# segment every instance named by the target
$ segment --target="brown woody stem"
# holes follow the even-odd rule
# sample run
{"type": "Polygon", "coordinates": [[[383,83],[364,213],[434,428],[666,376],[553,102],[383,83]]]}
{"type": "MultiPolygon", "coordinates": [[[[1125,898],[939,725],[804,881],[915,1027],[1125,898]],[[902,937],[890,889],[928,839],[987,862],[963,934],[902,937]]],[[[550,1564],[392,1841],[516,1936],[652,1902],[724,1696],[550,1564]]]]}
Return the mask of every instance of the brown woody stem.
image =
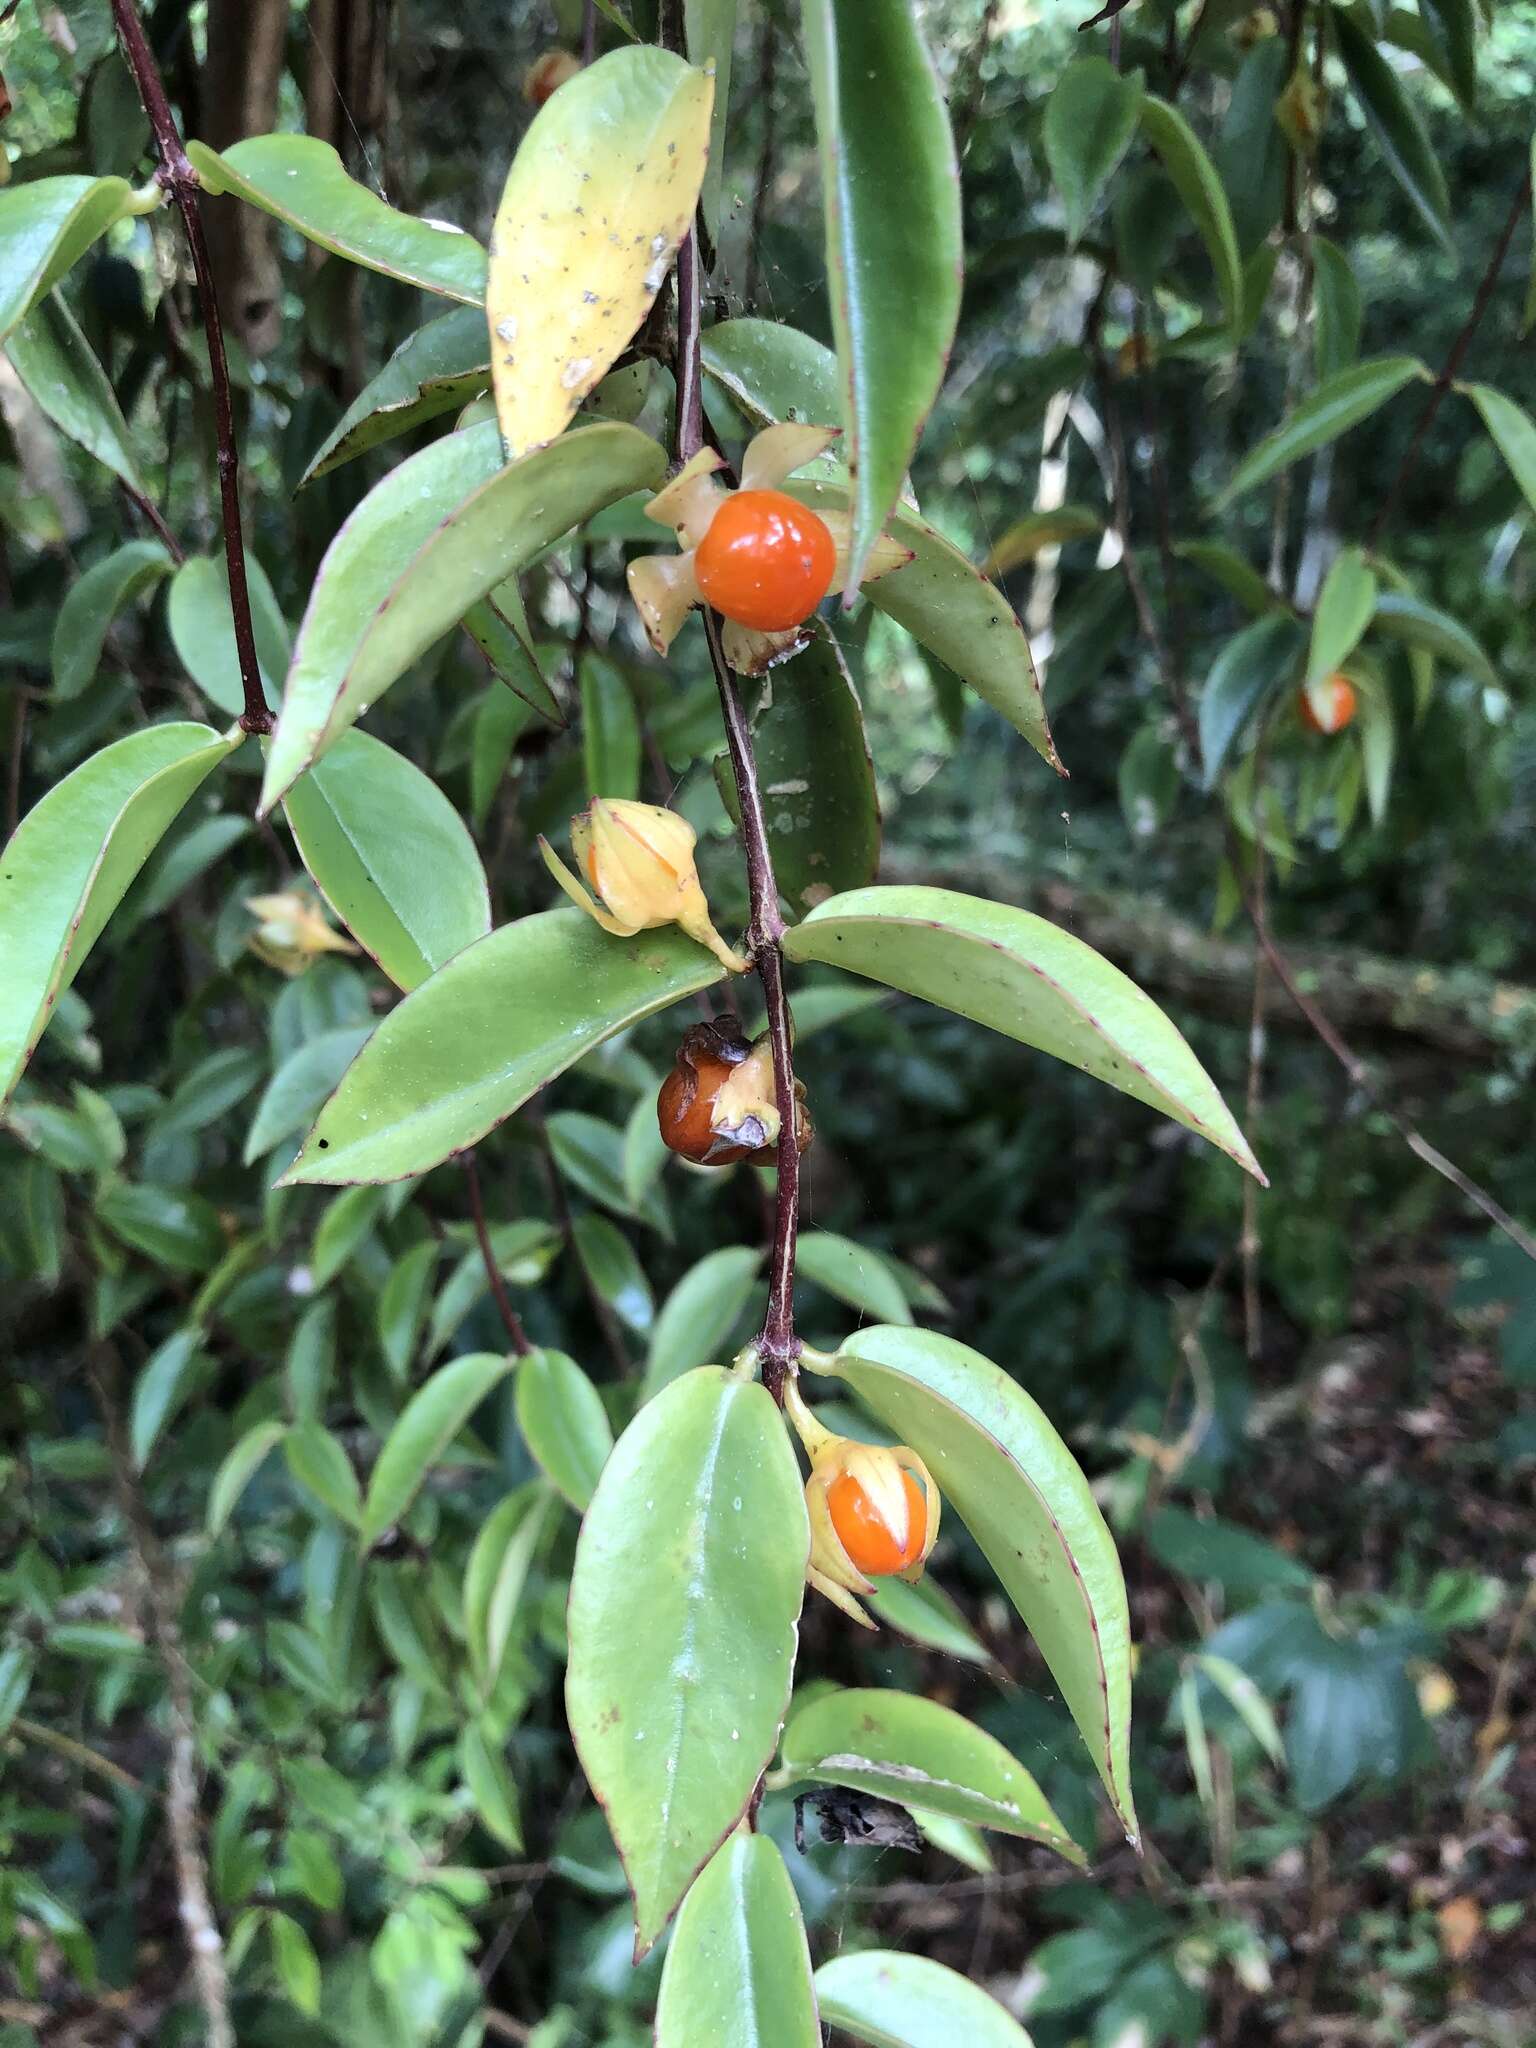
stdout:
{"type": "Polygon", "coordinates": [[[527,1356],[533,1349],[520,1318],[511,1301],[490,1240],[485,1215],[477,1162],[473,1150],[466,1150],[459,1155],[465,1174],[473,1226],[493,1298],[506,1330],[513,1351],[520,1356],[527,1356]]]}
{"type": "Polygon", "coordinates": [[[240,727],[249,734],[270,734],[274,723],[264,697],[254,639],[239,506],[238,465],[229,374],[222,327],[199,208],[200,184],[185,149],[154,57],[133,0],[112,0],[114,16],[124,52],[154,134],[159,158],[157,177],[181,213],[190,251],[208,350],[215,416],[224,541],[233,624],[244,698],[240,727]]]}

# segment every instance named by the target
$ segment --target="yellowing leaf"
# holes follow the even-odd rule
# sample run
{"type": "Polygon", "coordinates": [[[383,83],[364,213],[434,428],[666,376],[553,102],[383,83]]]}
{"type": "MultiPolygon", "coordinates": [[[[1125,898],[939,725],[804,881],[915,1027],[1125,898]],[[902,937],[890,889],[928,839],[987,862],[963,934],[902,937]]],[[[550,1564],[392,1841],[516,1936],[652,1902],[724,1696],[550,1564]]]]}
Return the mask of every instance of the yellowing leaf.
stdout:
{"type": "Polygon", "coordinates": [[[714,80],[669,52],[639,45],[613,52],[568,81],[538,113],[511,165],[491,241],[487,311],[491,335],[493,380],[500,430],[512,459],[557,437],[633,336],[666,278],[681,239],[691,226],[707,161],[714,80]]]}

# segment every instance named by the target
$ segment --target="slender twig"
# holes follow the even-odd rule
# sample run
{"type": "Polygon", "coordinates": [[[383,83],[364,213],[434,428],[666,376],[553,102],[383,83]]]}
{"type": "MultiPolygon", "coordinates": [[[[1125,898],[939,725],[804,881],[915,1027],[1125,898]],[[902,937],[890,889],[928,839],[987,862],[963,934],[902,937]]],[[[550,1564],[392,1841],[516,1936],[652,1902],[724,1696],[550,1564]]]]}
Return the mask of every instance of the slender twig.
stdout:
{"type": "Polygon", "coordinates": [[[527,1356],[533,1348],[507,1290],[488,1232],[477,1163],[473,1150],[465,1150],[458,1155],[464,1168],[473,1226],[493,1298],[506,1330],[513,1351],[520,1356],[527,1356]]]}
{"type": "Polygon", "coordinates": [[[123,1789],[142,1796],[147,1789],[141,1781],[111,1759],[55,1729],[18,1715],[10,1722],[11,1733],[16,1737],[47,1749],[84,1770],[106,1778],[123,1789]]]}
{"type": "Polygon", "coordinates": [[[120,486],[126,497],[151,526],[178,568],[186,561],[185,552],[154,501],[125,480],[120,479],[120,486]]]}
{"type": "Polygon", "coordinates": [[[1524,217],[1532,194],[1532,173],[1528,167],[1518,188],[1493,253],[1478,286],[1469,314],[1458,334],[1420,414],[1400,464],[1367,535],[1366,547],[1375,549],[1399,505],[1403,491],[1417,463],[1425,438],[1456,378],[1464,358],[1487,310],[1517,227],[1524,217]]]}
{"type": "Polygon", "coordinates": [[[556,1226],[576,1263],[607,1350],[619,1378],[632,1377],[634,1364],[611,1304],[603,1293],[582,1254],[562,1175],[542,1113],[531,1112],[542,1148],[542,1163],[556,1226]]]}
{"type": "Polygon", "coordinates": [[[158,181],[174,201],[182,217],[191,256],[208,349],[216,429],[224,540],[233,624],[244,697],[240,726],[248,733],[271,733],[274,722],[265,702],[255,644],[244,553],[239,498],[238,459],[227,354],[199,207],[200,184],[186,152],[154,57],[133,0],[112,0],[113,11],[124,53],[154,133],[159,160],[158,181]]]}
{"type": "Polygon", "coordinates": [[[115,1354],[103,1346],[90,1371],[103,1417],[114,1479],[129,1536],[144,1583],[151,1623],[165,1678],[170,1723],[165,1800],[166,1821],[177,1877],[179,1910],[204,2019],[206,2048],[235,2048],[224,1942],[211,1906],[208,1865],[203,1846],[198,1783],[192,1676],[181,1640],[173,1578],[140,1489],[125,1430],[116,1383],[119,1367],[115,1354]]]}
{"type": "Polygon", "coordinates": [[[584,66],[593,63],[596,54],[597,34],[597,8],[594,0],[583,0],[581,36],[581,61],[584,66]]]}
{"type": "MultiPolygon", "coordinates": [[[[792,1021],[785,988],[781,942],[784,930],[750,728],[722,644],[718,619],[707,607],[703,613],[706,639],[719,696],[738,801],[747,868],[750,914],[747,941],[762,986],[772,1051],[780,1129],[776,1153],[775,1220],[768,1305],[759,1344],[764,1384],[777,1402],[782,1402],[784,1377],[801,1349],[794,1329],[793,1296],[800,1190],[797,1113],[792,1054],[792,1021]]],[[[701,282],[696,238],[690,234],[679,249],[676,277],[677,319],[677,456],[685,463],[704,445],[700,340],[701,282]]]]}

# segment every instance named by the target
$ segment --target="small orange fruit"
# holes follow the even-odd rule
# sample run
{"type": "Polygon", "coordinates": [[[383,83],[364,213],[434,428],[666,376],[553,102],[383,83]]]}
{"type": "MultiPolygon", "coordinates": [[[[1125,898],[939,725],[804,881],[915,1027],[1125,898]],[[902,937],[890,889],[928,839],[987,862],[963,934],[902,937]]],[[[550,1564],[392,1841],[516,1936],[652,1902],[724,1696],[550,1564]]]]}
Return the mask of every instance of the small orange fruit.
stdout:
{"type": "Polygon", "coordinates": [[[825,521],[784,492],[773,490],[740,490],[723,499],[697,549],[694,566],[698,586],[706,602],[728,619],[759,632],[781,631],[805,621],[829,590],[836,567],[836,547],[825,521]]]}
{"type": "Polygon", "coordinates": [[[876,1503],[855,1473],[846,1472],[833,1480],[827,1491],[827,1504],[834,1530],[850,1562],[868,1578],[887,1576],[907,1570],[923,1555],[928,1523],[927,1501],[921,1485],[909,1471],[901,1472],[906,1527],[893,1526],[886,1503],[876,1503]]]}
{"type": "Polygon", "coordinates": [[[1303,689],[1299,694],[1298,707],[1301,723],[1309,731],[1326,736],[1336,735],[1353,721],[1357,707],[1357,693],[1352,683],[1341,673],[1334,673],[1324,686],[1325,712],[1319,716],[1307,691],[1303,689]]]}

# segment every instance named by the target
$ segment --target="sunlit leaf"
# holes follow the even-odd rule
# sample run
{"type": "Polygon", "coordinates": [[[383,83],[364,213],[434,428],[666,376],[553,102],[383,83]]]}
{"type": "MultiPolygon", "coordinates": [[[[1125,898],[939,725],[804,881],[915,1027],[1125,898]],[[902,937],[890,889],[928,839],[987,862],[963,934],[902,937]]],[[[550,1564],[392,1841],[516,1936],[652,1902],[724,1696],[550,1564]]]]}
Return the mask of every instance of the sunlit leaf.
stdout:
{"type": "Polygon", "coordinates": [[[173,568],[172,560],[158,540],[131,541],[93,565],[67,591],[59,608],[53,639],[52,662],[55,700],[64,701],[80,696],[95,679],[105,642],[116,615],[144,591],[154,588],[173,568]]]}
{"type": "MultiPolygon", "coordinates": [[[[222,554],[216,557],[191,557],[176,570],[171,582],[167,606],[167,624],[179,660],[212,703],[232,717],[240,716],[245,704],[230,601],[226,561],[222,554]]],[[[291,635],[261,563],[247,551],[245,563],[259,673],[267,705],[277,708],[291,652],[291,635]]]]}
{"type": "Polygon", "coordinates": [[[119,177],[55,176],[16,183],[0,191],[0,248],[5,252],[0,271],[0,342],[4,341],[35,304],[113,223],[135,209],[133,192],[127,181],[119,177]]]}
{"type": "Polygon", "coordinates": [[[652,1333],[644,1387],[648,1398],[685,1373],[718,1357],[744,1312],[762,1263],[762,1253],[747,1246],[726,1246],[709,1253],[682,1277],[661,1307],[652,1333]]]}
{"type": "Polygon", "coordinates": [[[585,1512],[614,1439],[599,1392],[574,1359],[559,1351],[539,1348],[520,1362],[513,1388],[518,1425],[535,1460],[550,1482],[580,1512],[585,1512]]]}
{"type": "Polygon", "coordinates": [[[1245,456],[1218,502],[1222,504],[1266,481],[1298,460],[1335,440],[1365,419],[1414,379],[1428,381],[1429,374],[1418,358],[1407,356],[1382,356],[1357,363],[1319,384],[1279,428],[1245,456]]]}
{"type": "Polygon", "coordinates": [[[44,413],[68,436],[140,494],[145,492],[129,430],[107,377],[63,297],[57,291],[38,301],[29,315],[13,329],[6,347],[16,371],[44,413]]]}
{"type": "Polygon", "coordinates": [[[1002,2006],[956,1970],[922,1956],[873,1949],[835,1955],[815,1972],[815,1987],[822,2021],[869,2048],[1013,2048],[1030,2048],[1030,2037],[1002,2006]]]}
{"type": "Polygon", "coordinates": [[[655,2021],[655,2048],[801,2048],[820,2048],[821,2041],[807,1940],[796,1895],[778,1847],[766,1834],[734,1834],[716,1853],[691,1888],[681,1910],[664,1965],[655,2021]]]}

